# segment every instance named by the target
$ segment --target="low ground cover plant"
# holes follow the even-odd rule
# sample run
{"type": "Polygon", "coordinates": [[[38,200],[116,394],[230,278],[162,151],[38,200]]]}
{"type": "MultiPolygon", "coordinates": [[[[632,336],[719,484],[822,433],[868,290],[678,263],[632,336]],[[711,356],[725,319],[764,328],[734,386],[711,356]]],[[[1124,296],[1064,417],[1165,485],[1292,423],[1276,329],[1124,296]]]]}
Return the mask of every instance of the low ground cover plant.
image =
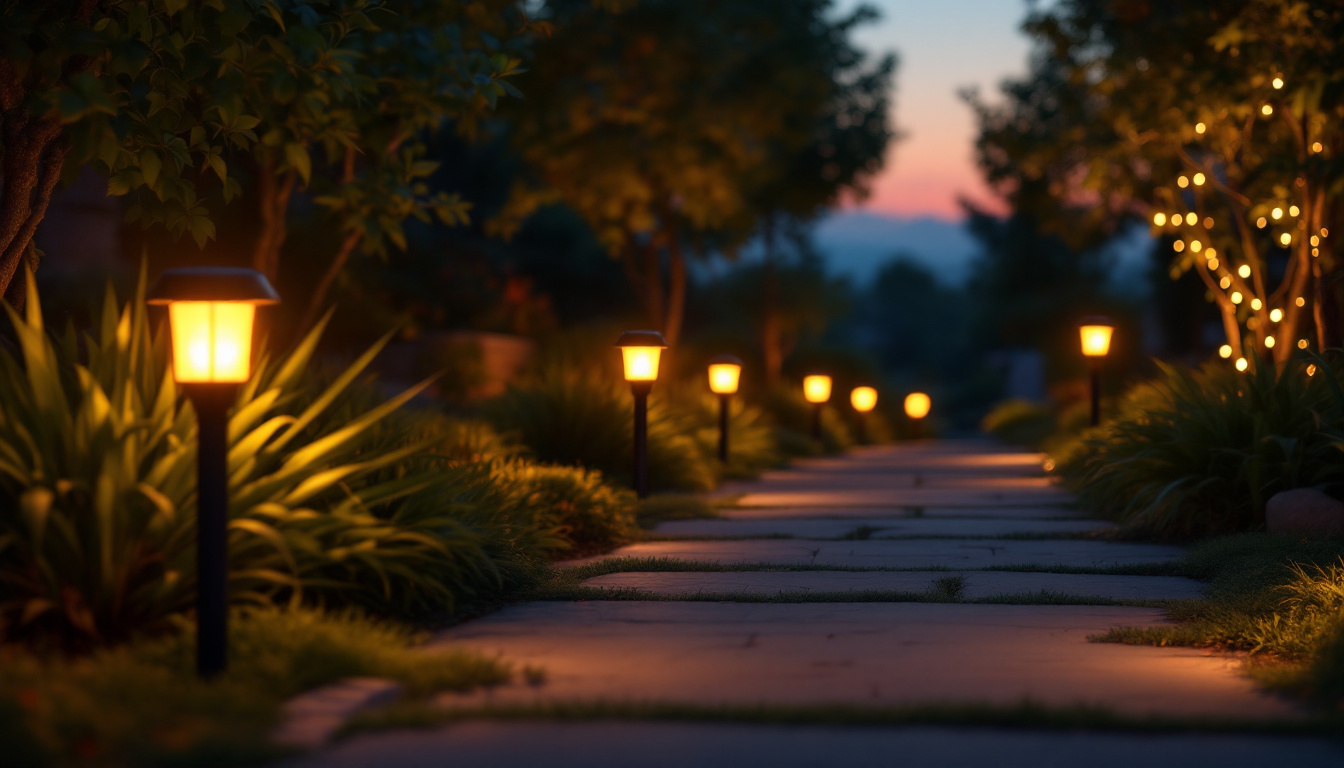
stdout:
{"type": "Polygon", "coordinates": [[[1219,363],[1195,371],[1163,365],[1160,377],[1131,389],[1119,402],[1116,416],[1097,429],[1086,431],[1075,444],[1056,450],[1056,460],[1065,479],[1084,505],[1121,521],[1143,536],[1169,540],[1185,540],[1263,528],[1266,501],[1278,491],[1309,486],[1339,497],[1344,489],[1344,367],[1335,359],[1312,357],[1291,360],[1280,368],[1264,361],[1245,374],[1219,363]]]}

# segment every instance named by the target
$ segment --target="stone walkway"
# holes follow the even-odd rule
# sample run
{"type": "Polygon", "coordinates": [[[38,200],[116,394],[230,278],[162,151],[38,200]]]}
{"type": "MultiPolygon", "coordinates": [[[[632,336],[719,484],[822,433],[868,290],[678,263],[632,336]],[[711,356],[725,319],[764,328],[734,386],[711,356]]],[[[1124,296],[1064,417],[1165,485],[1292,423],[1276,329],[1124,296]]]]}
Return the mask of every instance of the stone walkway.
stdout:
{"type": "Polygon", "coordinates": [[[520,604],[446,632],[439,640],[547,670],[545,682],[438,700],[445,707],[671,708],[700,722],[473,720],[428,731],[358,736],[303,761],[303,765],[607,766],[1018,765],[1344,765],[1344,745],[1311,737],[911,726],[787,726],[711,721],[746,711],[844,722],[835,712],[1042,707],[1101,711],[1122,718],[1296,720],[1307,714],[1295,704],[1256,690],[1230,657],[1190,649],[1137,647],[1088,642],[1112,626],[1163,624],[1161,601],[1198,597],[1198,582],[1143,572],[1182,556],[1178,548],[1104,540],[1106,526],[1069,508],[1069,496],[1039,475],[1039,455],[1012,453],[984,443],[944,443],[863,449],[845,457],[814,460],[720,492],[737,503],[718,519],[664,523],[651,541],[619,550],[606,557],[662,558],[699,564],[697,570],[620,571],[584,583],[623,599],[520,604]],[[633,589],[651,599],[627,599],[633,589]]]}

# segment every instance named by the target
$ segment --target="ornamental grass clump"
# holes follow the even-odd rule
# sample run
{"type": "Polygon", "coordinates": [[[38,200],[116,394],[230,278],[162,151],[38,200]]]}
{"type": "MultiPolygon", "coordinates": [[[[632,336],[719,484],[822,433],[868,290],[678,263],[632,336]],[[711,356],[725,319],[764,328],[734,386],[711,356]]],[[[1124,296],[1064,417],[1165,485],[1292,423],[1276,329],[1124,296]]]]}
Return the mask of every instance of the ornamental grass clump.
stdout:
{"type": "MultiPolygon", "coordinates": [[[[18,352],[0,349],[0,637],[53,636],[77,648],[168,628],[168,618],[191,607],[195,592],[196,420],[169,373],[166,328],[152,329],[145,304],[143,275],[135,299],[123,307],[109,289],[96,327],[82,336],[69,327],[57,340],[47,333],[31,278],[25,315],[8,310],[18,352]]],[[[376,344],[328,381],[319,383],[309,372],[325,320],[280,359],[259,358],[252,379],[242,386],[228,425],[230,593],[235,603],[361,605],[381,613],[447,612],[459,600],[501,590],[533,563],[563,549],[566,543],[536,513],[489,507],[490,498],[466,502],[480,473],[444,470],[444,462],[429,454],[433,436],[388,432],[383,422],[422,388],[418,387],[367,408],[349,408],[348,391],[383,345],[376,344]]]]}
{"type": "Polygon", "coordinates": [[[1085,505],[1122,521],[1143,534],[1167,540],[1183,540],[1263,528],[1266,501],[1275,493],[1292,488],[1315,487],[1338,496],[1344,484],[1344,369],[1337,362],[1314,356],[1309,359],[1293,359],[1279,369],[1266,361],[1245,374],[1215,363],[1196,372],[1163,365],[1160,378],[1133,388],[1121,401],[1117,418],[1088,433],[1060,464],[1063,476],[1085,505]]]}

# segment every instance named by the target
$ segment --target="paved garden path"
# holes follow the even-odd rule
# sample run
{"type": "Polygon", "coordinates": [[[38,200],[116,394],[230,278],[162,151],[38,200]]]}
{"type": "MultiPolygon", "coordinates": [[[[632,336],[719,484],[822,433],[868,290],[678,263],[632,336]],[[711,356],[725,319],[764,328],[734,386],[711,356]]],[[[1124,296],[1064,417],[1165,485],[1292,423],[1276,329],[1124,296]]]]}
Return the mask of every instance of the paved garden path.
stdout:
{"type": "Polygon", "coordinates": [[[598,766],[1027,765],[1344,765],[1344,745],[1320,738],[1215,733],[1177,733],[872,724],[876,721],[947,721],[963,710],[968,721],[1021,720],[1023,711],[1055,711],[1054,722],[1075,712],[1139,721],[1155,718],[1258,723],[1301,720],[1307,714],[1293,703],[1257,690],[1229,657],[1192,649],[1136,647],[1088,641],[1114,625],[1151,625],[1166,622],[1160,601],[1198,597],[1200,583],[1151,573],[1182,556],[1178,548],[1107,540],[1105,525],[1069,507],[1070,497],[1040,475],[1039,457],[972,441],[863,449],[843,457],[806,461],[753,482],[729,485],[717,495],[732,504],[719,519],[664,522],[651,540],[573,565],[619,558],[641,558],[586,582],[600,599],[521,604],[449,630],[439,640],[546,670],[545,682],[440,698],[444,708],[561,711],[577,720],[476,719],[435,729],[359,736],[312,757],[312,765],[598,766]],[[662,713],[662,719],[627,719],[632,711],[662,713]]]}

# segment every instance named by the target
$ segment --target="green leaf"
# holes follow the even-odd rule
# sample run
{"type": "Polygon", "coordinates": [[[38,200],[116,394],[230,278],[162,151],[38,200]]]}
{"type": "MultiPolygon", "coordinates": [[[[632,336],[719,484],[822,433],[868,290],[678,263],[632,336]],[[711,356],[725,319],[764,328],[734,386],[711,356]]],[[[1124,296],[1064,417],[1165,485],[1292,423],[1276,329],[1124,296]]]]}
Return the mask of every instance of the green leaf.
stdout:
{"type": "Polygon", "coordinates": [[[295,142],[285,144],[285,153],[287,164],[293,169],[298,172],[305,185],[309,183],[311,172],[311,161],[308,151],[303,145],[295,142]]]}
{"type": "Polygon", "coordinates": [[[139,165],[145,184],[152,189],[156,187],[162,166],[162,162],[156,153],[151,148],[146,148],[141,150],[139,157],[139,165]]]}

